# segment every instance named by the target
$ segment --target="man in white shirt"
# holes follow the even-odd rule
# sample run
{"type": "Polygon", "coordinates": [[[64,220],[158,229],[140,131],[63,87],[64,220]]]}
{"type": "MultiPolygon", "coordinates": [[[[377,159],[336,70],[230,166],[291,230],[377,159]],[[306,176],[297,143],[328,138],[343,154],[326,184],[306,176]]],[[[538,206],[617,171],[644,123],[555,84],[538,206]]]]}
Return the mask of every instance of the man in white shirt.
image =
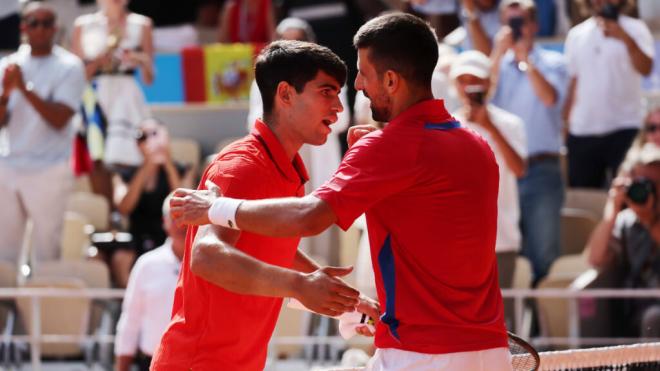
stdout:
{"type": "Polygon", "coordinates": [[[115,343],[115,350],[117,371],[128,371],[135,360],[141,370],[148,370],[152,355],[159,343],[162,335],[170,322],[175,290],[185,246],[186,226],[177,226],[170,217],[169,203],[171,196],[167,196],[163,204],[163,227],[169,237],[163,245],[142,255],[136,262],[131,272],[122,306],[122,313],[117,326],[117,333],[115,343]]]}
{"type": "Polygon", "coordinates": [[[18,263],[28,218],[33,222],[31,241],[32,251],[32,262],[57,259],[66,204],[73,180],[69,162],[74,133],[71,119],[80,104],[85,81],[83,64],[77,57],[54,44],[56,13],[47,5],[35,2],[27,5],[23,14],[21,29],[28,41],[19,50],[0,61],[0,76],[2,80],[0,91],[0,165],[0,237],[0,259],[18,263]]]}
{"type": "Polygon", "coordinates": [[[607,175],[614,176],[624,156],[639,128],[643,117],[641,78],[651,74],[654,54],[653,37],[643,21],[619,14],[627,0],[592,0],[588,2],[593,16],[572,28],[566,39],[565,50],[568,61],[568,71],[571,78],[568,97],[569,127],[568,147],[569,161],[569,186],[574,187],[584,187],[601,188],[605,186],[607,175]]]}
{"type": "Polygon", "coordinates": [[[526,169],[526,139],[523,121],[518,117],[487,102],[487,94],[491,83],[490,79],[491,61],[486,55],[477,51],[466,51],[459,55],[451,68],[450,74],[463,105],[453,116],[464,125],[482,135],[490,145],[499,166],[499,185],[496,248],[500,287],[504,288],[511,287],[516,257],[521,245],[521,235],[519,227],[520,210],[517,183],[517,178],[523,176],[526,169]]]}

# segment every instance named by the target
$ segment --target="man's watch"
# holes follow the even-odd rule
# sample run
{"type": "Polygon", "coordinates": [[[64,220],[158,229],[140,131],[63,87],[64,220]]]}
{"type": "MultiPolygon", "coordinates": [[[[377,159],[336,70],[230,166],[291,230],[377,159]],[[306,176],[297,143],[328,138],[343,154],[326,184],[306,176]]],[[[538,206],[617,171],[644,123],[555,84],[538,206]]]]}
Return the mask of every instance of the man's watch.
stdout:
{"type": "Polygon", "coordinates": [[[479,12],[476,10],[470,11],[466,8],[462,8],[461,13],[462,17],[469,22],[479,20],[479,12]]]}

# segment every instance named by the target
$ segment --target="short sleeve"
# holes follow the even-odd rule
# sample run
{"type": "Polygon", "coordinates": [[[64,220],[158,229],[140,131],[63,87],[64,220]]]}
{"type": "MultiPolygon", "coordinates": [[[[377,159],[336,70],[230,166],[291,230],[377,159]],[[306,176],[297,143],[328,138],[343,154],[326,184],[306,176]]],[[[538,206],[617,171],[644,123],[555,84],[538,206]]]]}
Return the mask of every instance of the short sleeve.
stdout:
{"type": "Polygon", "coordinates": [[[334,176],[322,186],[313,192],[314,196],[329,204],[337,218],[337,225],[344,230],[348,229],[356,218],[380,201],[405,189],[415,182],[416,174],[414,145],[405,145],[403,149],[399,141],[399,148],[383,137],[382,132],[376,132],[363,137],[348,151],[334,176]]]}
{"type": "Polygon", "coordinates": [[[64,104],[76,112],[80,106],[86,81],[83,64],[77,57],[72,57],[73,61],[69,62],[67,70],[63,75],[61,80],[54,91],[52,97],[53,102],[64,104]]]}
{"type": "Polygon", "coordinates": [[[518,116],[512,115],[511,117],[510,130],[505,131],[502,133],[505,137],[507,141],[514,151],[520,156],[524,159],[527,158],[527,143],[525,131],[523,122],[518,116]]]}
{"type": "Polygon", "coordinates": [[[551,53],[548,59],[546,68],[541,72],[544,77],[555,90],[558,96],[556,107],[563,107],[566,96],[568,84],[568,76],[566,58],[562,55],[558,53],[551,53]]]}
{"type": "Polygon", "coordinates": [[[655,55],[655,50],[654,39],[649,29],[643,21],[636,20],[638,27],[636,27],[634,35],[631,35],[638,46],[644,54],[653,59],[655,55]]]}
{"type": "Polygon", "coordinates": [[[566,57],[566,71],[570,77],[576,77],[578,70],[577,61],[577,57],[574,50],[575,38],[575,30],[571,30],[568,34],[565,41],[564,48],[564,53],[566,57]]]}

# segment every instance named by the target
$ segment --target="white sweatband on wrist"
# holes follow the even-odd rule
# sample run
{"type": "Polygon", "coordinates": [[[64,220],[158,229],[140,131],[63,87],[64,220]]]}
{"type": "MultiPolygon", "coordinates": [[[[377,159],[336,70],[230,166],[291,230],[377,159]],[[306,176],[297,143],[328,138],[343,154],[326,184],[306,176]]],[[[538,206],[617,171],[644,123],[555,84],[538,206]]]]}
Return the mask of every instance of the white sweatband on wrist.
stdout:
{"type": "Polygon", "coordinates": [[[208,217],[212,224],[233,229],[239,229],[236,224],[236,212],[240,205],[245,200],[221,197],[214,201],[208,211],[208,217]]]}

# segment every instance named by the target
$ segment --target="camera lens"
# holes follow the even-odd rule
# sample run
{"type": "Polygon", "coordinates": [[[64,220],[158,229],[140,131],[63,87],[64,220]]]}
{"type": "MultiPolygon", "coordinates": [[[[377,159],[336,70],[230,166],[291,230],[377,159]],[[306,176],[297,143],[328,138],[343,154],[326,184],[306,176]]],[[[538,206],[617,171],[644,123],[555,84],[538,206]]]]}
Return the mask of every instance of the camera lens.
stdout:
{"type": "Polygon", "coordinates": [[[633,202],[637,204],[645,204],[647,201],[649,196],[655,193],[655,185],[651,180],[644,178],[633,180],[626,192],[627,197],[633,202]]]}

